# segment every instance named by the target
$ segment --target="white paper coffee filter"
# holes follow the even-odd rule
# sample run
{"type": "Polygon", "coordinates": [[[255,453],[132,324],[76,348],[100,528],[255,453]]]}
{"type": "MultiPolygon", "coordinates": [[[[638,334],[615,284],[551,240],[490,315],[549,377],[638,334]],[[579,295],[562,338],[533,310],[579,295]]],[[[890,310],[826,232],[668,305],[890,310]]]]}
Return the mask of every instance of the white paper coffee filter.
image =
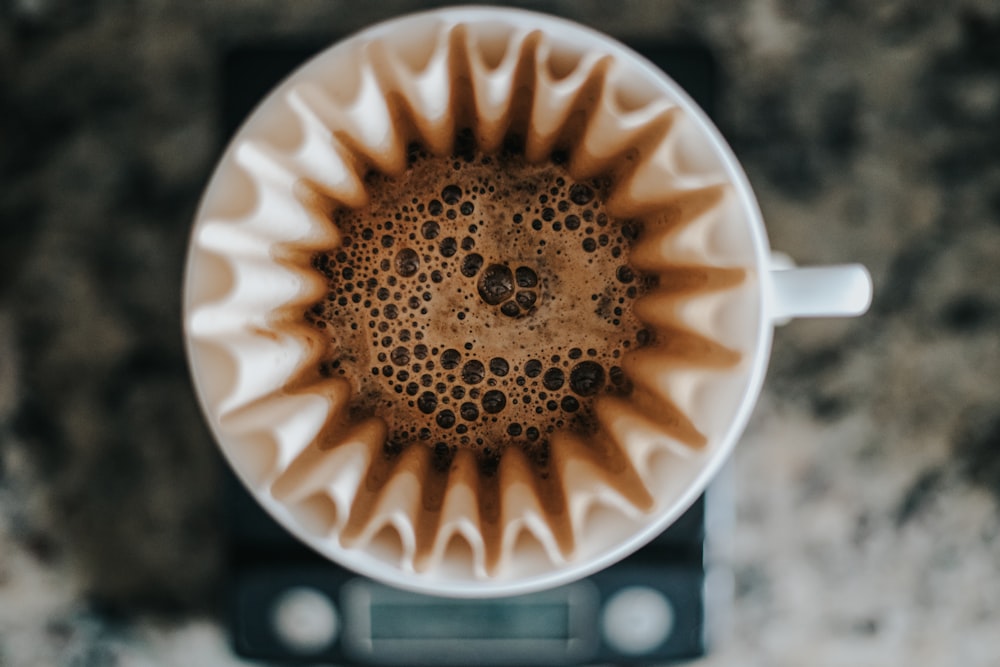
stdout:
{"type": "Polygon", "coordinates": [[[576,25],[523,12],[507,12],[504,20],[471,9],[410,17],[371,29],[328,50],[301,68],[271,93],[234,138],[211,180],[194,225],[185,296],[186,330],[196,387],[218,442],[245,484],[274,517],[318,551],[356,570],[409,588],[455,594],[527,587],[584,562],[592,569],[624,555],[619,547],[642,532],[649,539],[682,511],[704,486],[747,394],[751,361],[760,343],[760,292],[748,224],[719,147],[704,135],[703,121],[682,110],[680,93],[634,54],[576,25]],[[429,449],[411,446],[390,465],[379,456],[387,428],[378,418],[349,424],[341,417],[353,390],[344,378],[303,384],[300,372],[323,350],[315,330],[294,321],[326,288],[319,275],[294,259],[304,251],[337,247],[341,238],[323,211],[324,201],[359,207],[367,200],[363,176],[371,168],[394,174],[405,168],[407,144],[416,139],[436,153],[448,153],[457,130],[471,126],[481,149],[496,150],[511,130],[524,131],[527,158],[538,161],[571,139],[569,170],[578,179],[612,172],[615,182],[607,205],[614,215],[644,219],[646,231],[631,253],[637,268],[661,275],[661,286],[635,303],[640,319],[678,342],[629,352],[621,362],[637,390],[627,398],[600,397],[595,404],[601,434],[591,439],[559,431],[551,439],[553,477],[562,486],[555,493],[542,487],[525,456],[512,446],[503,457],[493,483],[499,485],[495,506],[484,506],[484,485],[473,454],[460,449],[444,479],[431,469],[429,449]],[[431,513],[425,509],[429,483],[440,490],[431,513]]]}

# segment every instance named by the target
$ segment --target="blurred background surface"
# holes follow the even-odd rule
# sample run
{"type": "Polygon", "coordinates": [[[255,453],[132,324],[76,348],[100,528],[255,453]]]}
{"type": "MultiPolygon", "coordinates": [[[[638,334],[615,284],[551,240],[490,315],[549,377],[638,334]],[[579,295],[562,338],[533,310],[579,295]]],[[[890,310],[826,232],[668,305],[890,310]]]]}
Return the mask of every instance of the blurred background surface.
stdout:
{"type": "MultiPolygon", "coordinates": [[[[1000,641],[1000,4],[988,0],[928,3],[895,1],[568,1],[519,4],[578,20],[622,39],[693,39],[711,48],[720,68],[719,126],[741,159],[760,200],[773,245],[804,264],[861,261],[871,269],[877,290],[871,313],[858,320],[796,322],[777,331],[765,392],[732,463],[737,520],[728,558],[736,577],[730,637],[703,665],[996,665],[1000,641]]],[[[0,666],[236,665],[213,611],[224,578],[217,476],[219,461],[190,390],[180,331],[180,280],[191,218],[223,141],[219,119],[221,56],[234,44],[266,39],[335,36],[429,3],[9,0],[0,7],[0,666]]]]}

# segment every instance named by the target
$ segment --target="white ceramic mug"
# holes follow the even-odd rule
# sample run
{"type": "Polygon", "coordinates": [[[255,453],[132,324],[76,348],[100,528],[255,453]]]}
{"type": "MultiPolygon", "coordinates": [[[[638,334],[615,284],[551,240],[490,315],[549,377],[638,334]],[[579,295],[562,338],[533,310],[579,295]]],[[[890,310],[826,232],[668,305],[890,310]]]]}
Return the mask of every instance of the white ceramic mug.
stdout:
{"type": "MultiPolygon", "coordinates": [[[[319,552],[360,573],[389,584],[425,593],[469,597],[499,596],[534,591],[570,582],[622,559],[658,535],[694,501],[724,463],[748,421],[765,376],[774,325],[802,316],[852,316],[864,313],[870,303],[872,287],[868,272],[857,264],[799,269],[785,256],[772,253],[757,202],[736,157],[706,115],[675,82],[642,57],[605,35],[565,20],[521,10],[479,7],[442,9],[395,19],[362,31],[315,57],[278,86],[241,128],[224,155],[206,191],[194,225],[184,292],[185,335],[195,387],[212,431],[231,464],[252,493],[280,524],[319,552]],[[748,279],[733,293],[694,304],[684,316],[702,323],[743,354],[739,368],[719,378],[671,380],[679,403],[709,438],[703,450],[652,458],[648,481],[658,502],[652,512],[627,521],[598,516],[576,555],[561,562],[540,562],[487,576],[440,567],[428,574],[371,549],[344,548],[328,528],[309,526],[309,518],[270,495],[269,485],[291,458],[286,441],[306,441],[307,419],[282,419],[267,436],[231,426],[227,414],[239,394],[254,395],[254,384],[295,360],[295,351],[253,334],[266,313],[244,314],[246,302],[279,304],[295,292],[295,277],[263,278],[253,268],[267,263],[266,245],[277,238],[263,229],[269,206],[280,208],[268,189],[288,181],[278,166],[292,160],[258,159],[259,145],[279,146],[290,156],[312,155],[296,132],[282,130],[290,99],[315,80],[334,87],[338,77],[355,80],[350,54],[362,45],[378,40],[403,43],[457,25],[471,26],[481,34],[541,32],[559,49],[579,54],[610,53],[619,69],[621,85],[639,96],[678,107],[685,124],[677,153],[678,167],[726,182],[727,202],[704,229],[678,241],[677,253],[689,246],[708,250],[745,269],[748,279]],[[256,186],[247,183],[246,173],[260,180],[256,186]],[[225,295],[240,292],[251,296],[229,298],[225,295]]],[[[267,420],[267,411],[260,411],[251,421],[267,420]]],[[[377,136],[377,114],[368,114],[377,136]]]]}

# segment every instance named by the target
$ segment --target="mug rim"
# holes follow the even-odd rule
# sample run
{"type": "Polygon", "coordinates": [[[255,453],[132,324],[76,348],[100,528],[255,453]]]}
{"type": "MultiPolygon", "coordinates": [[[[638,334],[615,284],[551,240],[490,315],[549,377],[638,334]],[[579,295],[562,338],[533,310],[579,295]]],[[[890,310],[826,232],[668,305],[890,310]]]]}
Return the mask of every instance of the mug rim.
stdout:
{"type": "Polygon", "coordinates": [[[667,73],[618,39],[570,19],[525,9],[475,5],[443,7],[413,12],[383,20],[339,39],[298,66],[264,96],[239,126],[220,155],[200,197],[188,241],[182,291],[182,318],[186,358],[197,400],[217,446],[241,484],[270,517],[302,543],[337,564],[379,582],[416,593],[461,598],[501,597],[535,592],[567,584],[593,574],[625,558],[650,542],[692,505],[729,458],[750,417],[759,396],[769,360],[773,334],[773,298],[770,287],[770,247],[759,205],[748,179],[732,149],[702,108],[667,73]],[[744,215],[753,247],[753,268],[758,277],[754,291],[758,301],[756,341],[740,402],[718,445],[673,504],[651,516],[656,517],[624,541],[594,557],[570,563],[552,571],[513,580],[491,578],[472,580],[447,580],[420,577],[367,555],[363,549],[351,549],[324,542],[301,526],[278,500],[255,493],[223,441],[230,439],[220,433],[200,380],[190,325],[193,303],[193,264],[198,251],[194,237],[205,216],[207,195],[214,189],[245,129],[253,124],[277,95],[342,51],[412,23],[436,17],[457,22],[516,21],[551,34],[558,31],[572,42],[601,46],[616,57],[641,70],[696,123],[700,135],[708,140],[723,166],[744,215]]]}

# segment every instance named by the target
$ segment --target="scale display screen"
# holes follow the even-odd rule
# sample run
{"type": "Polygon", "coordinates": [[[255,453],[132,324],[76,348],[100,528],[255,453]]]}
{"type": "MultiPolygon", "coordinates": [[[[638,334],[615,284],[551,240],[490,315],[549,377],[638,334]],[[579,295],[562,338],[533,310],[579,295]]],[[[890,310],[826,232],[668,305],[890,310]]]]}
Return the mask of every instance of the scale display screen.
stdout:
{"type": "Polygon", "coordinates": [[[345,651],[365,660],[394,661],[404,658],[411,664],[461,664],[465,663],[490,664],[492,658],[508,663],[516,656],[523,656],[525,660],[548,663],[576,660],[592,655],[598,644],[596,634],[599,595],[593,585],[586,581],[551,591],[499,600],[461,600],[429,597],[389,588],[358,578],[347,583],[342,591],[346,619],[343,639],[345,651]]]}
{"type": "Polygon", "coordinates": [[[370,607],[371,622],[371,636],[373,640],[400,639],[420,640],[441,639],[516,639],[567,640],[570,636],[570,610],[565,600],[561,602],[543,602],[491,603],[454,601],[434,604],[420,603],[374,604],[370,607]]]}

